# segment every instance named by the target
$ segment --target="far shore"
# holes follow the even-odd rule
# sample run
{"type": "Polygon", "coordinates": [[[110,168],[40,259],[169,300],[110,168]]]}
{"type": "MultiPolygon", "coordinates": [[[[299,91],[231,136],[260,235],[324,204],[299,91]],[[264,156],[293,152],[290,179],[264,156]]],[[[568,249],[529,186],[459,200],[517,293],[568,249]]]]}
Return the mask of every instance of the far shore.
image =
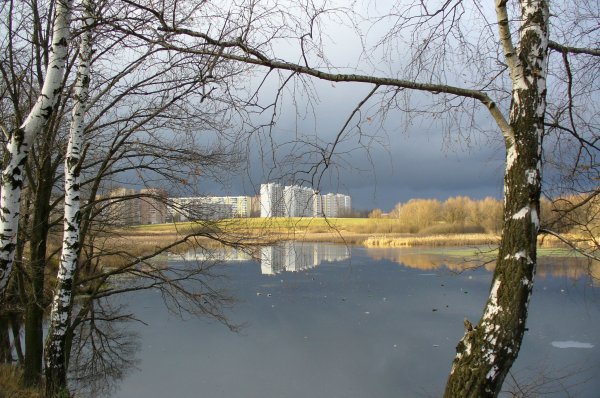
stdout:
{"type": "MultiPolygon", "coordinates": [[[[167,245],[189,235],[191,240],[203,246],[217,246],[221,242],[234,245],[254,245],[271,244],[280,241],[292,240],[310,242],[323,242],[365,246],[370,248],[411,247],[466,247],[483,246],[496,247],[500,241],[500,235],[491,233],[461,233],[427,234],[396,232],[400,229],[396,220],[384,219],[328,219],[284,218],[264,219],[236,219],[197,223],[179,223],[122,227],[112,230],[118,237],[110,233],[106,240],[143,252],[167,245]]],[[[561,241],[553,237],[539,237],[539,247],[562,247],[561,241]]]]}

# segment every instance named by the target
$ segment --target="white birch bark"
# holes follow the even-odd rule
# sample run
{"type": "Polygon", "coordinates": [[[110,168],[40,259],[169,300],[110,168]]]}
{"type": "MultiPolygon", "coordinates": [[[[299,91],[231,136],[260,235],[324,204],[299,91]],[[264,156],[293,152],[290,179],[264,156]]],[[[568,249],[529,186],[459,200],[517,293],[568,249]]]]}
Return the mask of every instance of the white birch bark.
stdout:
{"type": "Polygon", "coordinates": [[[504,223],[502,237],[488,301],[478,325],[474,327],[467,322],[465,335],[458,345],[450,376],[446,388],[445,397],[496,397],[500,392],[504,379],[518,354],[525,330],[528,305],[532,291],[536,265],[536,246],[539,227],[539,202],[541,186],[541,139],[544,129],[543,123],[546,104],[546,77],[548,68],[549,18],[548,2],[544,0],[520,0],[521,20],[518,49],[513,46],[507,20],[506,1],[496,1],[500,35],[512,82],[512,97],[509,121],[511,130],[505,131],[506,163],[504,182],[504,223]]]}
{"type": "Polygon", "coordinates": [[[70,317],[73,292],[73,283],[81,247],[80,234],[81,215],[80,210],[80,166],[84,145],[84,124],[87,104],[92,50],[92,33],[91,26],[93,22],[92,0],[85,0],[83,3],[85,10],[83,25],[84,32],[81,37],[73,107],[68,146],[64,164],[65,180],[65,193],[63,239],[62,250],[57,278],[57,287],[53,299],[45,354],[47,383],[54,392],[66,386],[66,359],[65,346],[68,328],[70,324],[70,317]]]}
{"type": "Polygon", "coordinates": [[[35,137],[40,134],[53,113],[62,87],[65,66],[68,55],[68,45],[71,8],[72,0],[58,0],[56,6],[55,17],[49,62],[41,92],[35,104],[21,126],[13,131],[6,145],[7,160],[2,173],[0,205],[0,298],[6,290],[14,259],[20,210],[20,200],[24,179],[24,169],[31,146],[35,137]]]}

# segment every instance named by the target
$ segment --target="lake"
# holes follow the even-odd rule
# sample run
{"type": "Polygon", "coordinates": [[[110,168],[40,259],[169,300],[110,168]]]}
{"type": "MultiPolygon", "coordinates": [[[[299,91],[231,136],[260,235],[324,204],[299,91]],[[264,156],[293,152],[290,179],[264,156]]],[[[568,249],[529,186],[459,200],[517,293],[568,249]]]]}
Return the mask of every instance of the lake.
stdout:
{"type": "MultiPolygon", "coordinates": [[[[462,252],[407,249],[371,249],[330,244],[289,244],[261,249],[260,262],[240,253],[222,253],[227,260],[221,270],[228,278],[220,282],[240,301],[226,314],[233,323],[243,325],[239,333],[232,332],[222,324],[205,319],[183,319],[166,311],[158,291],[140,292],[122,299],[147,326],[136,324],[128,326],[139,334],[138,365],[116,387],[113,397],[225,397],[229,398],[300,397],[441,397],[457,344],[464,332],[463,319],[476,323],[481,315],[491,280],[490,265],[466,270],[476,263],[465,263],[462,252]]],[[[595,377],[600,369],[600,291],[588,274],[587,263],[579,258],[541,258],[529,312],[528,327],[519,357],[505,383],[505,388],[537,395],[565,397],[565,390],[577,397],[598,397],[600,379],[595,377]]],[[[181,262],[183,258],[173,257],[168,261],[181,262]]]]}

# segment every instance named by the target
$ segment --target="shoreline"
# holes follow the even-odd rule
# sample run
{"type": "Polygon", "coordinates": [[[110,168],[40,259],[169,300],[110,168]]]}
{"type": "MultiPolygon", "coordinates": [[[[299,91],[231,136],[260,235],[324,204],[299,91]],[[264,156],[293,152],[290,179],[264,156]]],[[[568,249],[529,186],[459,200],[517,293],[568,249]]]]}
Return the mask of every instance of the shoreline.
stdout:
{"type": "MultiPolygon", "coordinates": [[[[227,228],[219,230],[207,230],[203,227],[196,229],[189,225],[180,226],[168,224],[157,226],[148,226],[124,228],[119,228],[104,236],[107,241],[130,247],[132,244],[137,247],[148,246],[158,247],[170,244],[187,235],[192,235],[189,241],[205,246],[219,246],[226,242],[232,245],[253,245],[257,246],[292,240],[306,242],[322,242],[364,246],[369,248],[424,247],[454,247],[497,246],[500,242],[500,236],[496,234],[478,233],[421,234],[415,233],[386,233],[358,232],[332,228],[326,231],[301,228],[227,228]]],[[[567,248],[562,242],[553,236],[539,236],[538,241],[538,248],[567,248]]]]}

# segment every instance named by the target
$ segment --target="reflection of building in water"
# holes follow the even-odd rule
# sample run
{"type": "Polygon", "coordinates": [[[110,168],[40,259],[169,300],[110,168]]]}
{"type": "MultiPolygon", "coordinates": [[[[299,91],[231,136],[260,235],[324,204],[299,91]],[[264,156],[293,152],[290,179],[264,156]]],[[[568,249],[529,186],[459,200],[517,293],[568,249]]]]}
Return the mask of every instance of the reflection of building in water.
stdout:
{"type": "Polygon", "coordinates": [[[274,275],[284,271],[295,272],[306,270],[317,266],[324,261],[341,261],[349,258],[350,254],[349,250],[346,246],[340,245],[317,243],[305,243],[289,241],[275,246],[268,246],[261,248],[260,257],[262,274],[274,275]]]}
{"type": "Polygon", "coordinates": [[[261,248],[260,254],[261,272],[263,274],[276,274],[281,272],[285,270],[284,265],[284,250],[282,246],[267,246],[261,248]]]}
{"type": "Polygon", "coordinates": [[[214,248],[203,250],[200,249],[188,251],[182,254],[169,254],[170,258],[175,260],[190,261],[246,261],[251,259],[250,255],[241,250],[227,247],[223,247],[221,248],[214,248]]]}

